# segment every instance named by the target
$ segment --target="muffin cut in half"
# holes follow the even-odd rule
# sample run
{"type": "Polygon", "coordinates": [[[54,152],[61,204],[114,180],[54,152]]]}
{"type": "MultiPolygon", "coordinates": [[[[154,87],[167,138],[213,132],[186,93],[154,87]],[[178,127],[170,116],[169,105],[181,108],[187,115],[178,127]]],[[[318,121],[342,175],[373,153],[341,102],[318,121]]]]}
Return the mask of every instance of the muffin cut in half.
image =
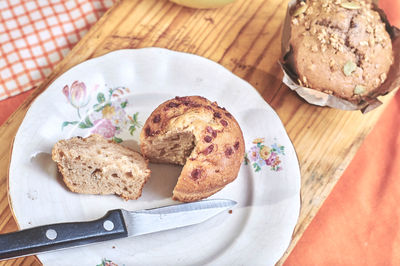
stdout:
{"type": "Polygon", "coordinates": [[[52,152],[52,159],[56,162],[61,173],[65,184],[73,192],[89,194],[115,194],[125,199],[138,199],[141,195],[142,189],[147,180],[150,175],[147,162],[140,154],[113,142],[105,139],[99,135],[95,134],[86,138],[76,137],[66,140],[61,140],[54,145],[52,152]]]}
{"type": "Polygon", "coordinates": [[[152,162],[184,165],[173,192],[173,199],[185,202],[196,201],[207,197],[217,192],[229,183],[236,179],[244,156],[245,147],[242,132],[237,122],[231,114],[224,108],[219,107],[216,103],[199,96],[189,96],[185,97],[176,97],[163,103],[153,111],[143,127],[140,138],[142,154],[152,162]]]}

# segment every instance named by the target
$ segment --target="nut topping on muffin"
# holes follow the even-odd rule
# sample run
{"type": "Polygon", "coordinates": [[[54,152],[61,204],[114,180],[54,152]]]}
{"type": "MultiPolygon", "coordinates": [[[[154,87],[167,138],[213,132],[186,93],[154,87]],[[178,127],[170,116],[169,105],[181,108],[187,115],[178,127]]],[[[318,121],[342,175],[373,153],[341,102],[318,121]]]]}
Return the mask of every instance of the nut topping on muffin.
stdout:
{"type": "Polygon", "coordinates": [[[298,76],[300,85],[324,92],[329,92],[336,96],[355,103],[360,103],[364,96],[373,95],[378,87],[385,82],[390,68],[393,62],[392,41],[378,12],[374,11],[371,1],[365,0],[306,0],[298,3],[291,13],[291,38],[290,43],[293,50],[293,66],[298,76]]]}

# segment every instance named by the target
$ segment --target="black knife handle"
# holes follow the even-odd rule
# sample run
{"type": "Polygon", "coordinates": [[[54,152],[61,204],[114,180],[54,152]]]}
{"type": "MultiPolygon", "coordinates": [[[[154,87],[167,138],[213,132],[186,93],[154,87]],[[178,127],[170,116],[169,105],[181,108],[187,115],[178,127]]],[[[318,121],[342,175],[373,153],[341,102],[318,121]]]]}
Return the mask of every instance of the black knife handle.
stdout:
{"type": "Polygon", "coordinates": [[[50,225],[46,225],[0,235],[0,259],[6,259],[60,249],[103,241],[120,238],[127,237],[127,229],[123,219],[122,210],[110,210],[104,217],[93,221],[85,222],[62,223],[50,225]]]}

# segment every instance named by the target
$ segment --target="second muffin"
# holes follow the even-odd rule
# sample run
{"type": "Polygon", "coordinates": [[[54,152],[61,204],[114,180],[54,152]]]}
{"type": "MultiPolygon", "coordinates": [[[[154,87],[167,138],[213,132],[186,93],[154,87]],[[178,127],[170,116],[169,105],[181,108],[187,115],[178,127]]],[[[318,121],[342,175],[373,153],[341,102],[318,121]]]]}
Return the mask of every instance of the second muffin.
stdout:
{"type": "Polygon", "coordinates": [[[292,26],[290,43],[293,50],[293,65],[298,75],[300,85],[334,95],[357,104],[370,95],[374,94],[376,90],[386,80],[390,67],[393,62],[392,42],[378,13],[372,9],[371,1],[361,0],[346,1],[336,0],[309,0],[300,2],[292,12],[292,26]]]}

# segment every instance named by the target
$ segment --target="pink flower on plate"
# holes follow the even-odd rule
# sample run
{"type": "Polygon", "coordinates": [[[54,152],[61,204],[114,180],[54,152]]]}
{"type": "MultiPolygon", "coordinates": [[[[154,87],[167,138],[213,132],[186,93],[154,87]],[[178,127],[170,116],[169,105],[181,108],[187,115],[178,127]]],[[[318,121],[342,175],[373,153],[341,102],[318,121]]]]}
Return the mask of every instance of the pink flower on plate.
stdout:
{"type": "Polygon", "coordinates": [[[272,152],[270,156],[266,161],[265,159],[266,164],[270,166],[274,166],[277,162],[279,159],[279,158],[275,152],[272,152]]]}
{"type": "Polygon", "coordinates": [[[106,138],[111,138],[115,136],[116,130],[115,126],[112,123],[109,119],[99,119],[94,121],[94,128],[91,132],[91,133],[95,133],[103,136],[106,138]]]}
{"type": "Polygon", "coordinates": [[[63,93],[67,98],[67,99],[74,107],[78,109],[83,107],[87,105],[89,102],[89,97],[87,93],[86,85],[82,82],[76,81],[74,81],[71,86],[65,85],[63,89],[63,93]]]}

